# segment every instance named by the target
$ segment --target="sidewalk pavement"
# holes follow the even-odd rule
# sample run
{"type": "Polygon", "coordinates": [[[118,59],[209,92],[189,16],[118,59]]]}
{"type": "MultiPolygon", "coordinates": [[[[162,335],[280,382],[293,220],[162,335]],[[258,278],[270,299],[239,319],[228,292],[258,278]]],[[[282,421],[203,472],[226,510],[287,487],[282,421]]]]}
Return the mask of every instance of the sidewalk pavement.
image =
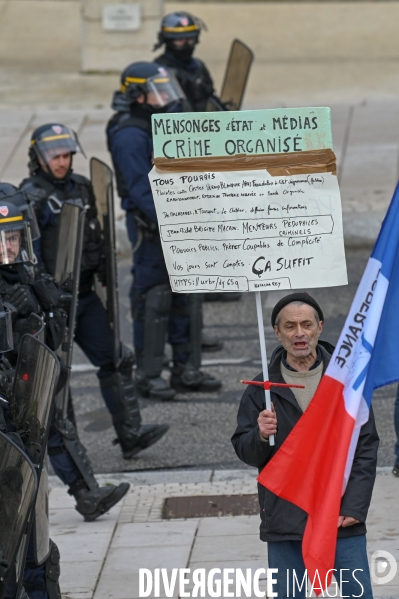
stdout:
{"type": "MultiPolygon", "coordinates": [[[[135,599],[139,597],[139,568],[167,568],[169,577],[172,568],[205,568],[207,572],[212,568],[251,568],[253,574],[257,568],[267,568],[267,545],[259,540],[259,516],[213,517],[165,520],[162,516],[165,498],[207,495],[235,495],[256,493],[256,469],[241,470],[216,470],[145,472],[126,474],[98,475],[100,484],[130,482],[131,488],[121,503],[95,522],[86,523],[74,509],[74,501],[55,477],[51,477],[50,508],[51,536],[61,551],[61,588],[64,599],[135,599]]],[[[393,555],[397,565],[399,560],[399,540],[397,534],[399,523],[398,496],[399,480],[393,477],[389,468],[379,468],[368,520],[368,558],[377,550],[384,550],[393,555]]],[[[394,578],[389,584],[374,586],[374,597],[399,598],[399,571],[394,578]]],[[[265,580],[261,578],[260,588],[265,589],[265,580]]],[[[160,598],[166,595],[161,584],[160,598]]],[[[178,597],[178,584],[173,597],[178,597]]]]}

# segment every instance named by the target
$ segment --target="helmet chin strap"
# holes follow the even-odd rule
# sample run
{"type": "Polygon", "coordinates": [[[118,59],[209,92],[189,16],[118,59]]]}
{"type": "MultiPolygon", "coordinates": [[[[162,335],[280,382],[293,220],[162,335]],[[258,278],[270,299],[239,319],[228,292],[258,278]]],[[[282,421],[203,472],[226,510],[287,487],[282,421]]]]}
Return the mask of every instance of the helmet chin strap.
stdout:
{"type": "Polygon", "coordinates": [[[147,103],[135,103],[132,108],[136,107],[136,111],[138,110],[145,114],[149,115],[161,113],[165,112],[165,107],[160,107],[162,108],[155,107],[147,103]]]}
{"type": "Polygon", "coordinates": [[[194,44],[185,44],[182,46],[178,47],[171,43],[167,43],[166,48],[174,57],[183,62],[190,62],[196,45],[198,42],[194,44]]]}

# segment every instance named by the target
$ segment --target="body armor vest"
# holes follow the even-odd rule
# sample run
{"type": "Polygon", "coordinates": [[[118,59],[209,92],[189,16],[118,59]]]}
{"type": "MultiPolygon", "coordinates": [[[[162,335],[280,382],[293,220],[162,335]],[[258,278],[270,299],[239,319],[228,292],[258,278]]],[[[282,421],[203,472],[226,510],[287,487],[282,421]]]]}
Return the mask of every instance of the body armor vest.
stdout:
{"type": "MultiPolygon", "coordinates": [[[[24,181],[21,185],[22,190],[28,185],[39,188],[45,192],[41,198],[32,197],[29,188],[25,189],[34,202],[36,211],[40,220],[40,213],[47,204],[54,215],[55,226],[48,226],[41,230],[41,246],[42,260],[46,269],[50,274],[54,275],[56,263],[56,251],[58,240],[59,216],[63,202],[68,201],[74,201],[88,207],[86,213],[81,269],[83,274],[86,270],[87,276],[90,271],[94,274],[99,265],[102,249],[102,237],[96,209],[94,196],[89,182],[85,177],[72,173],[69,178],[74,184],[72,190],[62,189],[54,185],[47,179],[39,175],[35,175],[24,181]]],[[[91,288],[93,282],[92,277],[84,276],[84,285],[91,288]],[[87,282],[90,277],[91,282],[87,282]]],[[[81,286],[83,281],[81,275],[81,286]]]]}

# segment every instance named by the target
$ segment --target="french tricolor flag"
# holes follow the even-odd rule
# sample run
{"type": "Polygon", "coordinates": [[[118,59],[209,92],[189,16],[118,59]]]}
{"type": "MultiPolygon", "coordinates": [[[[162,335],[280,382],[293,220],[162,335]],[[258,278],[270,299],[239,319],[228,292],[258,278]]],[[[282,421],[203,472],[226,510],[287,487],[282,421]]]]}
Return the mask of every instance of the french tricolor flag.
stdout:
{"type": "Polygon", "coordinates": [[[308,408],[277,453],[261,472],[258,481],[275,494],[295,504],[309,514],[302,544],[302,552],[309,579],[316,580],[327,587],[331,581],[336,549],[337,527],[341,501],[349,477],[361,426],[368,420],[373,389],[399,381],[399,188],[398,184],[373,251],[360,283],[344,327],[328,367],[308,408]]]}

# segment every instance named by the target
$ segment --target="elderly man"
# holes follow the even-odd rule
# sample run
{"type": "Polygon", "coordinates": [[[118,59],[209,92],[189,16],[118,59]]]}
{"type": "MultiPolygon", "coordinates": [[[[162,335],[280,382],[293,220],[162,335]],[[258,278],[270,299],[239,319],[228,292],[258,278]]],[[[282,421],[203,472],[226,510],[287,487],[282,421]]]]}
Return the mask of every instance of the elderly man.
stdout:
{"type": "MultiPolygon", "coordinates": [[[[304,385],[302,389],[272,387],[272,411],[264,409],[264,391],[261,387],[248,386],[242,397],[238,413],[238,425],[231,441],[239,458],[247,464],[262,470],[285,440],[311,402],[330,359],[333,347],[319,338],[323,328],[324,315],[318,303],[307,293],[293,293],[280,300],[273,309],[271,321],[276,335],[281,344],[273,353],[269,369],[269,379],[274,382],[304,385]],[[269,445],[269,435],[276,435],[274,447],[269,445]]],[[[360,596],[364,599],[373,599],[366,549],[366,520],[376,473],[378,438],[372,410],[370,410],[370,419],[361,429],[349,481],[342,500],[340,514],[337,524],[337,546],[335,563],[338,583],[340,570],[344,570],[341,587],[342,596],[360,596]]],[[[302,539],[308,515],[297,506],[277,496],[259,484],[259,498],[261,513],[260,539],[268,543],[268,554],[269,568],[278,568],[276,591],[279,599],[292,595],[293,570],[299,583],[295,591],[295,597],[305,597],[305,585],[299,590],[305,572],[301,549],[302,539]],[[287,579],[291,582],[287,590],[287,579]]],[[[263,380],[260,374],[255,380],[263,380]]]]}

